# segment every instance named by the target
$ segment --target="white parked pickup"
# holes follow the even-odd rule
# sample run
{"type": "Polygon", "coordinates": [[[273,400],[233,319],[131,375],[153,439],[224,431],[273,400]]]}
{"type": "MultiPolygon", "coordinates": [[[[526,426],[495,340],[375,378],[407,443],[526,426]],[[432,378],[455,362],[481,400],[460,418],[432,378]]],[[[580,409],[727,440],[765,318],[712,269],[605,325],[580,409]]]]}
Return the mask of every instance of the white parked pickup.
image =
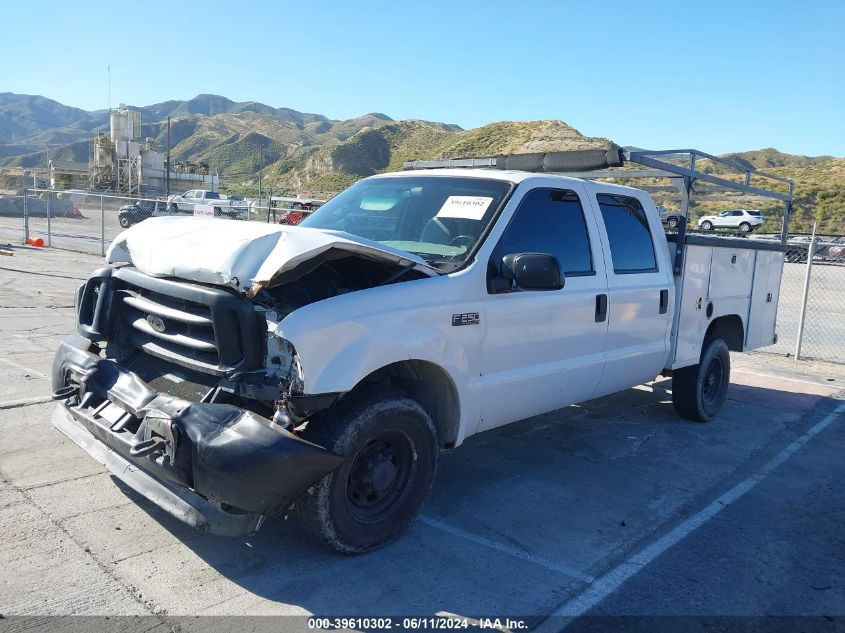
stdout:
{"type": "Polygon", "coordinates": [[[653,200],[643,190],[562,176],[500,169],[434,169],[371,176],[337,195],[297,226],[223,222],[213,218],[152,218],[119,234],[107,252],[112,268],[98,270],[78,292],[78,334],[63,342],[54,365],[55,424],[131,486],[185,522],[215,533],[234,534],[257,529],[263,516],[285,515],[292,507],[308,532],[341,553],[364,552],[395,539],[417,514],[431,486],[440,450],[454,449],[472,434],[671,375],[675,410],[689,420],[706,421],[719,414],[730,380],[730,353],[773,344],[783,255],[781,243],[710,236],[666,236],[653,200]]]}
{"type": "Polygon", "coordinates": [[[198,190],[190,190],[178,195],[173,195],[168,198],[169,210],[173,213],[185,213],[200,216],[220,217],[244,220],[248,220],[248,206],[245,201],[230,199],[214,191],[198,190]]]}

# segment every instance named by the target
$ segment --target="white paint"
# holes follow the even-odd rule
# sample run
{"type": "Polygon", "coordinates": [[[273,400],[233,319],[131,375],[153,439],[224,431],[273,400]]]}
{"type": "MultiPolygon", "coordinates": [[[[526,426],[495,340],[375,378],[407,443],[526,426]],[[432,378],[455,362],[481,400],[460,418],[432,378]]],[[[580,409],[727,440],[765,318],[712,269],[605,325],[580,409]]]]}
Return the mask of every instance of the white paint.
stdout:
{"type": "Polygon", "coordinates": [[[585,614],[619,588],[651,562],[678,543],[691,533],[715,517],[725,509],[749,492],[797,452],[811,439],[824,430],[845,411],[844,403],[782,450],[759,470],[735,486],[653,543],[633,555],[590,584],[588,588],[580,594],[571,598],[548,615],[555,616],[578,617],[585,614]]]}
{"type": "Polygon", "coordinates": [[[418,521],[426,525],[494,550],[530,563],[551,571],[566,575],[588,583],[592,582],[595,578],[568,566],[541,558],[535,556],[529,552],[522,550],[485,538],[439,520],[424,516],[419,516],[418,521]]]}
{"type": "Polygon", "coordinates": [[[493,199],[492,197],[472,196],[449,196],[435,216],[442,218],[456,218],[477,220],[481,220],[489,207],[493,199]]]}
{"type": "Polygon", "coordinates": [[[296,226],[285,226],[254,222],[234,222],[223,219],[204,217],[173,216],[148,219],[125,230],[116,237],[105,255],[109,263],[130,263],[146,274],[157,277],[173,277],[210,284],[231,286],[246,291],[254,284],[269,282],[274,276],[332,249],[358,253],[384,261],[394,262],[402,266],[410,265],[430,275],[439,274],[419,256],[343,232],[322,230],[296,226]]]}

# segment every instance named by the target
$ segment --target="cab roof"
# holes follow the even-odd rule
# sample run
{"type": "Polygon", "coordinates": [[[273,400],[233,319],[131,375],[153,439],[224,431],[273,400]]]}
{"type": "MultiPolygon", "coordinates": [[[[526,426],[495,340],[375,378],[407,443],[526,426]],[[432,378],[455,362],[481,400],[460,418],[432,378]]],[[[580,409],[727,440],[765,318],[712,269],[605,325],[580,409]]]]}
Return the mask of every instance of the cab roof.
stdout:
{"type": "Polygon", "coordinates": [[[503,181],[518,184],[525,182],[536,181],[548,185],[549,180],[560,181],[562,186],[568,183],[582,183],[589,191],[598,190],[605,192],[616,190],[621,194],[629,195],[633,192],[648,195],[642,189],[616,184],[567,176],[561,174],[542,172],[537,173],[525,171],[478,168],[435,168],[420,170],[409,170],[380,174],[369,178],[394,178],[406,176],[417,177],[462,177],[479,178],[503,181]]]}

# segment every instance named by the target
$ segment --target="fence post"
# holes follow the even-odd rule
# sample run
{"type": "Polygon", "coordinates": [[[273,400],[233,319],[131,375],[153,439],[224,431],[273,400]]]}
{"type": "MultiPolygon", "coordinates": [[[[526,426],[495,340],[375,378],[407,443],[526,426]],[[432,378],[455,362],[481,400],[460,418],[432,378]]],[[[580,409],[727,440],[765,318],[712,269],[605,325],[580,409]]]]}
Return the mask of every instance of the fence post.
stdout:
{"type": "Polygon", "coordinates": [[[23,204],[24,226],[24,243],[27,244],[30,236],[29,231],[29,220],[28,197],[28,180],[27,176],[28,172],[24,170],[23,175],[23,204]]]}
{"type": "Polygon", "coordinates": [[[47,246],[50,247],[52,246],[51,239],[51,208],[52,192],[48,190],[47,205],[46,203],[47,223],[47,246]]]}
{"type": "Polygon", "coordinates": [[[100,201],[101,223],[101,256],[105,256],[105,220],[104,201],[104,197],[101,192],[100,201]]]}
{"type": "Polygon", "coordinates": [[[811,239],[808,249],[806,270],[799,319],[798,329],[795,352],[795,359],[800,361],[801,350],[807,309],[813,259],[815,248],[816,224],[814,222],[811,239]]]}

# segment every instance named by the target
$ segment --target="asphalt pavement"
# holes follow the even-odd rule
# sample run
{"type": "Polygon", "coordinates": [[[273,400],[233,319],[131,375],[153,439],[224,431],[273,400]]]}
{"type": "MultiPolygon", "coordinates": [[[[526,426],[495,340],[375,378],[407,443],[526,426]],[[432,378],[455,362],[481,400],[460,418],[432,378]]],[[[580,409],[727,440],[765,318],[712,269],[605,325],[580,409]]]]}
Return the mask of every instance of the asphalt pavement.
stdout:
{"type": "Polygon", "coordinates": [[[625,617],[628,625],[649,617],[695,618],[771,616],[755,622],[841,627],[845,609],[845,496],[845,416],[842,409],[845,367],[758,354],[733,354],[732,383],[723,413],[710,424],[697,424],[677,418],[671,406],[671,380],[664,379],[475,436],[442,458],[432,495],[419,518],[398,542],[358,558],[340,556],[315,545],[292,520],[269,520],[254,538],[210,537],[187,528],[122,486],[87,455],[50,425],[49,372],[56,343],[73,329],[73,291],[89,271],[103,264],[102,258],[48,249],[18,249],[0,262],[0,438],[0,613],[13,623],[23,616],[141,616],[142,629],[169,628],[183,616],[205,616],[232,629],[255,629],[255,622],[219,620],[224,615],[417,616],[459,615],[473,619],[517,630],[586,630],[607,618],[625,617]]]}

